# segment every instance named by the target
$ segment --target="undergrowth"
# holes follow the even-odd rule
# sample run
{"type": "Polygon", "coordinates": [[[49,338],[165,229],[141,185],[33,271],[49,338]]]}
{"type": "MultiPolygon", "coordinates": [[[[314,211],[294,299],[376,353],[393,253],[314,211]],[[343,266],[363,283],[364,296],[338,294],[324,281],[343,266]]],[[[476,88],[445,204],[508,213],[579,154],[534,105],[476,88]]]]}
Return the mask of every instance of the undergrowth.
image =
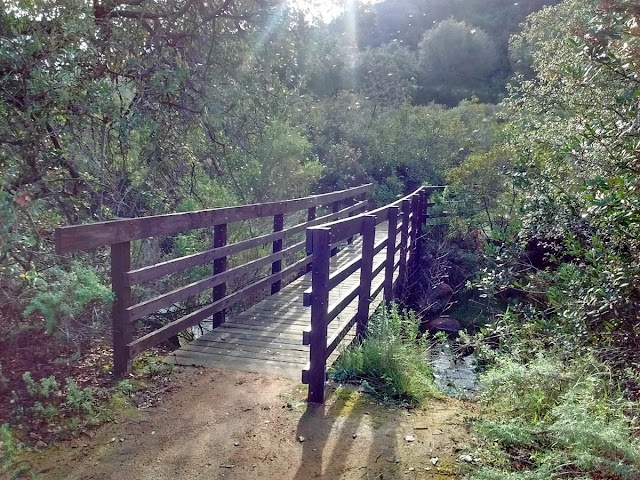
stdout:
{"type": "Polygon", "coordinates": [[[333,366],[331,372],[334,379],[339,382],[348,382],[359,383],[370,393],[386,402],[403,402],[411,404],[419,404],[429,397],[441,395],[434,384],[431,369],[426,359],[428,344],[426,338],[418,338],[419,328],[419,321],[413,312],[402,312],[394,305],[389,309],[379,308],[369,321],[367,334],[363,340],[346,348],[333,366]]]}
{"type": "Polygon", "coordinates": [[[558,353],[540,353],[529,361],[501,356],[482,378],[482,400],[485,406],[485,414],[475,427],[484,440],[482,457],[489,460],[488,464],[466,477],[469,480],[545,480],[554,478],[631,480],[640,478],[640,443],[633,432],[637,428],[631,417],[638,405],[624,399],[615,382],[611,371],[593,355],[572,359],[558,353]]]}

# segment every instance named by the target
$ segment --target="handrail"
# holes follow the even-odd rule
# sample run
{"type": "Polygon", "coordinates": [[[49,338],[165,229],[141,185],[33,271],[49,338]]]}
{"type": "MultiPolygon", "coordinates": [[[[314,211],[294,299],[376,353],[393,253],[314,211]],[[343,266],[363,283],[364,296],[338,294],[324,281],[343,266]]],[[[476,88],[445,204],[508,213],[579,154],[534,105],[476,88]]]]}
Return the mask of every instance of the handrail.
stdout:
{"type": "Polygon", "coordinates": [[[55,230],[56,252],[60,254],[92,249],[107,245],[111,246],[111,282],[115,299],[112,312],[114,357],[114,373],[118,376],[129,371],[132,357],[139,353],[160,343],[208,318],[212,318],[214,328],[224,322],[226,310],[241,301],[245,301],[270,288],[271,294],[279,292],[283,281],[308,270],[313,257],[308,255],[301,260],[293,256],[304,250],[306,242],[298,242],[290,246],[283,246],[284,240],[309,228],[352,215],[358,215],[369,206],[366,197],[371,193],[372,185],[368,184],[349,189],[285,201],[127,219],[121,219],[82,225],[59,227],[55,230]],[[213,228],[213,249],[131,270],[131,241],[146,238],[173,234],[200,228],[213,228]],[[137,339],[133,338],[132,328],[135,321],[164,307],[201,294],[208,290],[212,290],[212,302],[137,339]],[[132,300],[132,287],[174,273],[180,272],[198,265],[212,265],[212,275],[174,290],[134,304],[132,300]],[[273,216],[273,232],[227,244],[227,225],[230,223],[273,216]],[[227,269],[227,258],[231,255],[272,243],[271,253],[227,269]],[[227,295],[227,282],[253,272],[258,272],[270,266],[271,273],[243,286],[237,291],[227,295]],[[307,221],[285,228],[284,215],[307,209],[307,221]],[[316,208],[327,205],[332,213],[317,218],[316,208]],[[295,262],[283,268],[283,259],[292,257],[295,262]]]}
{"type": "Polygon", "coordinates": [[[419,188],[410,194],[387,205],[374,210],[307,229],[307,251],[313,255],[312,286],[303,293],[303,305],[311,307],[311,327],[303,333],[303,343],[310,345],[310,359],[302,374],[302,382],[309,385],[308,398],[310,402],[324,403],[325,362],[352,328],[356,324],[356,339],[365,335],[371,302],[382,291],[385,303],[390,303],[393,299],[403,295],[408,276],[416,269],[422,244],[421,228],[428,218],[427,209],[434,204],[427,201],[433,192],[444,190],[442,186],[419,188]],[[346,265],[330,274],[330,259],[332,246],[357,234],[361,234],[361,252],[346,265]],[[358,283],[329,308],[329,292],[360,270],[358,283]],[[327,338],[328,324],[337,317],[358,297],[357,313],[344,322],[327,338]],[[376,229],[383,221],[388,221],[384,238],[376,243],[375,238],[376,229]],[[384,260],[374,262],[374,257],[386,249],[384,260]],[[373,282],[379,275],[383,275],[382,281],[373,282]]]}
{"type": "Polygon", "coordinates": [[[112,244],[158,236],[175,234],[194,229],[212,227],[217,225],[290,213],[301,210],[334,203],[360,195],[370,193],[373,184],[368,184],[358,187],[329,193],[282,201],[212,209],[188,212],[104,221],[81,225],[58,227],[55,232],[56,253],[62,254],[88,250],[112,244]]]}

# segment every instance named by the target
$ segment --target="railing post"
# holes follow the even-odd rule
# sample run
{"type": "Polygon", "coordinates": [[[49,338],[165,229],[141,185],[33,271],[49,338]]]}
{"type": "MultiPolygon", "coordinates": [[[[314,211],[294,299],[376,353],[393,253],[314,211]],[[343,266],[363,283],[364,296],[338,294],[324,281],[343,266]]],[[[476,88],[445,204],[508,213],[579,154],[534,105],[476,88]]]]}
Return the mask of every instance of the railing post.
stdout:
{"type": "Polygon", "coordinates": [[[129,373],[131,366],[130,351],[128,345],[132,340],[132,326],[128,319],[126,310],[131,304],[131,288],[126,279],[126,274],[130,269],[131,264],[130,255],[130,242],[115,243],[111,245],[111,270],[112,290],[114,294],[114,300],[112,308],[112,329],[113,343],[114,375],[119,376],[129,373]]]}
{"type": "MultiPolygon", "coordinates": [[[[284,220],[284,214],[279,214],[274,216],[273,229],[274,232],[278,232],[283,230],[284,220]]],[[[275,253],[282,251],[283,239],[281,238],[272,242],[272,252],[275,253]]],[[[273,275],[281,271],[282,267],[282,259],[272,262],[272,267],[271,271],[273,275]]],[[[272,295],[280,291],[282,283],[282,281],[278,280],[272,284],[271,289],[271,293],[272,295]]]]}
{"type": "Polygon", "coordinates": [[[399,266],[398,283],[398,289],[397,296],[401,298],[404,294],[404,290],[407,279],[407,258],[409,238],[409,220],[411,207],[409,200],[403,200],[401,206],[402,217],[401,232],[400,262],[399,266]]]}
{"type": "MultiPolygon", "coordinates": [[[[334,202],[332,205],[332,213],[337,213],[340,209],[340,202],[334,202]]],[[[338,249],[337,247],[333,247],[335,248],[331,249],[331,255],[332,257],[336,255],[338,253],[338,249]]]]}
{"type": "Polygon", "coordinates": [[[391,303],[393,299],[393,279],[395,259],[397,232],[397,224],[399,208],[394,206],[388,208],[388,234],[386,252],[385,279],[384,280],[384,298],[387,305],[391,303]]]}
{"type": "Polygon", "coordinates": [[[415,247],[415,267],[417,268],[422,257],[423,243],[422,232],[422,228],[424,224],[424,206],[426,203],[425,197],[425,193],[424,189],[418,193],[417,208],[415,213],[417,214],[417,227],[415,247]]]}
{"type": "Polygon", "coordinates": [[[411,197],[411,211],[412,215],[411,224],[411,229],[409,241],[409,254],[407,274],[409,280],[414,275],[417,263],[416,260],[417,245],[420,229],[418,210],[419,208],[419,194],[416,194],[411,197]]]}
{"type": "Polygon", "coordinates": [[[358,339],[365,335],[368,322],[371,290],[373,264],[375,237],[376,217],[373,215],[364,215],[361,232],[362,238],[362,261],[360,273],[360,281],[358,305],[356,323],[357,323],[356,332],[358,339]]]}
{"type": "MultiPolygon", "coordinates": [[[[357,200],[355,197],[351,197],[347,203],[347,206],[354,206],[357,200]]],[[[351,236],[347,238],[347,243],[348,245],[352,245],[354,240],[353,236],[351,236]]],[[[354,216],[354,212],[350,212],[348,216],[351,217],[353,217],[354,216]]]]}
{"type": "MultiPolygon", "coordinates": [[[[213,248],[219,248],[224,247],[227,243],[227,224],[214,225],[214,235],[213,248]]],[[[227,270],[227,256],[222,257],[214,260],[213,265],[213,276],[227,270]]],[[[212,298],[214,302],[225,297],[226,293],[226,282],[213,287],[212,298]]],[[[222,324],[225,320],[226,310],[221,310],[213,315],[212,320],[213,328],[215,328],[222,324]]]]}
{"type": "MultiPolygon", "coordinates": [[[[308,208],[307,215],[307,222],[310,222],[316,219],[316,206],[308,208]]],[[[307,251],[307,256],[312,255],[312,251],[309,242],[307,242],[308,246],[307,251]]],[[[311,263],[306,266],[306,271],[307,273],[311,272],[312,268],[312,264],[311,263]]]]}
{"type": "Polygon", "coordinates": [[[307,243],[311,245],[313,254],[312,273],[311,329],[309,334],[310,360],[308,375],[308,402],[324,403],[324,392],[326,361],[327,339],[327,319],[329,295],[330,238],[330,228],[316,227],[307,230],[307,243]]]}

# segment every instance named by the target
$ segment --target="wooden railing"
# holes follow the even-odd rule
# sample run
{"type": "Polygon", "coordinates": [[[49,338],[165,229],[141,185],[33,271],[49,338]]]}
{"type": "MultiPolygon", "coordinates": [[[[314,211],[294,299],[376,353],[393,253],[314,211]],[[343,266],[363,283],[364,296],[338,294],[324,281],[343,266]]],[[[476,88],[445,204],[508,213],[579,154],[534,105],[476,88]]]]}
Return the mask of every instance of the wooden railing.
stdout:
{"type": "Polygon", "coordinates": [[[327,359],[356,324],[356,339],[365,334],[372,301],[382,292],[384,301],[388,303],[402,295],[410,272],[415,268],[420,257],[422,226],[428,217],[429,198],[432,192],[441,190],[445,187],[421,187],[411,194],[387,206],[355,216],[308,228],[306,234],[307,252],[312,255],[312,287],[304,292],[303,301],[306,306],[311,306],[311,327],[303,333],[303,343],[310,346],[310,359],[302,374],[302,382],[309,385],[308,398],[310,402],[323,403],[327,359]],[[338,243],[361,234],[361,252],[347,264],[330,274],[331,251],[338,243]],[[329,308],[329,292],[359,271],[359,282],[329,308]],[[332,336],[328,339],[328,325],[358,297],[357,313],[337,327],[332,336]],[[376,229],[387,220],[384,238],[376,243],[376,229]],[[383,250],[387,251],[383,260],[374,266],[374,257],[383,250]],[[382,276],[382,281],[373,283],[378,276],[382,276]]]}
{"type": "Polygon", "coordinates": [[[279,291],[283,280],[307,271],[313,258],[309,255],[283,268],[282,260],[305,250],[305,240],[284,248],[284,240],[303,233],[307,228],[358,214],[367,209],[372,184],[346,190],[284,201],[129,219],[122,219],[90,224],[57,228],[55,234],[56,250],[58,254],[63,254],[111,246],[111,278],[114,300],[112,311],[114,373],[120,375],[129,371],[132,358],[141,352],[159,344],[210,317],[214,328],[224,322],[225,310],[241,301],[245,301],[267,289],[273,294],[279,291]],[[131,268],[131,242],[152,237],[171,235],[202,228],[213,228],[213,248],[202,252],[135,269],[131,268]],[[137,339],[132,338],[134,322],[163,308],[199,295],[211,288],[214,301],[137,339]],[[174,290],[134,304],[132,300],[132,287],[197,266],[212,264],[212,275],[174,290]],[[231,223],[273,216],[273,232],[228,244],[227,226],[231,223]],[[228,269],[227,264],[228,256],[272,243],[272,253],[228,269]],[[256,280],[227,295],[227,282],[270,266],[272,272],[267,276],[256,280]],[[307,209],[307,221],[285,228],[285,215],[307,209]],[[327,207],[332,213],[317,217],[317,207],[327,207]]]}

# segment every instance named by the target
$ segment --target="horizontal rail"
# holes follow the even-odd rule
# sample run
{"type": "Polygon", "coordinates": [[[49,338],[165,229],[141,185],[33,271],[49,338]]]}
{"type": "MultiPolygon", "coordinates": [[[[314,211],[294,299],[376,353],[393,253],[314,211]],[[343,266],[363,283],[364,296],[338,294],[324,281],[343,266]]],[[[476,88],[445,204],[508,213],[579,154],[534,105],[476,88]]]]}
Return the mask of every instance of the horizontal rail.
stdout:
{"type": "MultiPolygon", "coordinates": [[[[360,268],[362,260],[361,255],[359,257],[351,261],[330,275],[329,280],[329,289],[331,289],[338,285],[347,278],[354,273],[360,268]]],[[[312,287],[308,287],[303,293],[303,306],[311,306],[312,287]]]]}
{"type": "Polygon", "coordinates": [[[326,359],[330,356],[347,334],[353,327],[356,321],[356,317],[355,315],[342,325],[329,339],[326,354],[326,359]]]}
{"type": "Polygon", "coordinates": [[[366,207],[367,201],[362,201],[334,213],[275,232],[263,235],[199,253],[167,261],[128,272],[125,274],[129,285],[142,284],[163,276],[182,271],[224,257],[236,254],[274,241],[288,238],[303,231],[310,226],[314,226],[327,221],[331,221],[366,207]]]}
{"type": "Polygon", "coordinates": [[[376,255],[386,247],[388,243],[388,239],[386,238],[382,240],[377,244],[374,247],[373,255],[375,256],[376,255]]]}
{"type": "MultiPolygon", "coordinates": [[[[323,225],[323,227],[331,228],[331,235],[330,240],[332,244],[350,237],[360,232],[362,227],[363,217],[364,213],[360,215],[339,220],[323,225]]],[[[409,195],[397,200],[390,204],[380,208],[366,212],[366,215],[374,215],[376,218],[376,225],[388,219],[388,216],[390,207],[397,207],[401,205],[404,200],[409,200],[421,192],[425,192],[430,193],[434,191],[441,191],[446,187],[442,186],[434,186],[430,187],[420,187],[409,195]]],[[[413,211],[411,218],[413,218],[413,211]]]]}
{"type": "Polygon", "coordinates": [[[129,352],[131,356],[133,356],[195,325],[204,319],[241,301],[271,286],[274,281],[281,279],[305,266],[311,261],[311,257],[307,257],[274,274],[270,275],[238,291],[202,308],[180,318],[128,344],[129,352]]]}
{"type": "Polygon", "coordinates": [[[124,219],[119,219],[82,225],[59,227],[55,230],[56,253],[60,254],[76,252],[129,241],[164,235],[169,235],[199,228],[207,228],[220,224],[290,213],[300,210],[333,203],[367,193],[372,190],[372,183],[362,186],[341,191],[290,200],[232,207],[228,207],[181,213],[124,219]]]}
{"type": "Polygon", "coordinates": [[[248,273],[270,265],[273,261],[282,259],[303,249],[306,242],[302,241],[279,252],[268,255],[201,280],[179,288],[167,293],[129,307],[126,309],[128,316],[128,321],[132,322],[149,314],[156,312],[161,308],[186,299],[221,284],[242,276],[248,273]]]}
{"type": "Polygon", "coordinates": [[[386,260],[382,260],[377,266],[373,268],[372,273],[372,277],[374,278],[383,270],[386,263],[386,260]]]}

